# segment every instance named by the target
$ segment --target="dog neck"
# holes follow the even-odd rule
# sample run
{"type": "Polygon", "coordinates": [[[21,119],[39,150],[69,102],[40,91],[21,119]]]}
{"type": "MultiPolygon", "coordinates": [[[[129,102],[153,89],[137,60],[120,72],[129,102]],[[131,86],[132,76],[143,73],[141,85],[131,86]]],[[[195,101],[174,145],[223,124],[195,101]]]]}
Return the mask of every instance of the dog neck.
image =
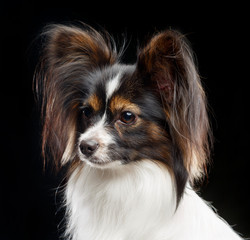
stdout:
{"type": "Polygon", "coordinates": [[[167,167],[158,162],[144,160],[139,162],[133,163],[110,169],[101,169],[93,168],[87,165],[79,167],[74,171],[69,180],[66,190],[66,201],[68,218],[67,233],[68,237],[73,240],[83,240],[87,239],[100,240],[154,240],[158,239],[171,240],[178,240],[182,239],[191,240],[196,240],[201,239],[205,240],[216,239],[224,240],[229,239],[240,239],[228,226],[224,221],[217,217],[213,210],[195,193],[188,183],[182,198],[176,209],[176,195],[174,181],[167,167]]]}
{"type": "Polygon", "coordinates": [[[90,167],[86,165],[75,170],[69,180],[66,191],[66,195],[69,219],[68,228],[68,233],[73,232],[76,236],[72,239],[99,239],[93,236],[100,233],[100,239],[124,239],[136,239],[135,236],[144,236],[148,240],[148,234],[155,232],[154,228],[164,225],[162,222],[168,222],[172,217],[176,208],[176,200],[173,182],[167,168],[155,162],[146,160],[135,163],[126,165],[122,165],[113,169],[98,169],[90,167]]]}

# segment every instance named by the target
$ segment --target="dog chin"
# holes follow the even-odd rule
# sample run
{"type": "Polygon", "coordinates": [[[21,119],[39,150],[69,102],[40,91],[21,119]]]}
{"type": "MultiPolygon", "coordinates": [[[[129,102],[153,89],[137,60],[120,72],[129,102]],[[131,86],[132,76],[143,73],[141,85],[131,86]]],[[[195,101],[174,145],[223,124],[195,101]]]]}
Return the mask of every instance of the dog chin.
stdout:
{"type": "Polygon", "coordinates": [[[80,160],[87,164],[88,165],[94,168],[103,169],[107,169],[116,168],[122,165],[122,162],[118,160],[114,161],[102,159],[96,157],[92,157],[88,159],[81,156],[80,155],[80,160]]]}

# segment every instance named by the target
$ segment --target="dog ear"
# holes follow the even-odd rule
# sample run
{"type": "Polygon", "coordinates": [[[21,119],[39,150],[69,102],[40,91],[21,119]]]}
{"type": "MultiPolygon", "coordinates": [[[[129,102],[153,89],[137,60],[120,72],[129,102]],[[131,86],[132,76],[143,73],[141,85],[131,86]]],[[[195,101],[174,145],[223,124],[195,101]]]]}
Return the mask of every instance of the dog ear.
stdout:
{"type": "Polygon", "coordinates": [[[85,25],[82,29],[77,27],[60,25],[52,25],[47,28],[43,34],[45,41],[43,54],[35,75],[35,90],[37,94],[37,98],[41,105],[42,111],[43,126],[42,137],[42,152],[45,159],[53,159],[54,167],[60,167],[61,163],[65,163],[74,158],[75,153],[76,131],[77,122],[79,117],[79,103],[87,88],[83,88],[83,80],[86,80],[85,75],[97,68],[101,68],[115,63],[117,56],[114,44],[112,44],[112,40],[108,36],[102,35],[90,27],[85,25]]]}
{"type": "Polygon", "coordinates": [[[83,29],[77,27],[60,25],[51,25],[45,30],[44,34],[47,38],[44,56],[50,66],[59,66],[67,63],[79,61],[83,64],[83,67],[94,68],[103,66],[107,64],[113,64],[116,59],[116,52],[112,45],[109,37],[105,38],[105,35],[102,35],[90,27],[85,24],[83,29]]]}
{"type": "Polygon", "coordinates": [[[146,80],[149,85],[159,92],[164,93],[165,100],[169,103],[173,101],[175,86],[183,80],[180,79],[187,79],[186,65],[184,53],[186,46],[184,44],[183,37],[180,33],[170,30],[160,33],[153,37],[150,41],[145,47],[141,49],[138,55],[138,60],[137,67],[138,71],[142,77],[146,80]]]}
{"type": "Polygon", "coordinates": [[[202,87],[201,82],[194,63],[192,52],[184,36],[177,31],[168,30],[158,34],[152,38],[146,46],[139,51],[136,71],[140,79],[142,79],[145,85],[155,92],[161,100],[166,116],[174,144],[180,151],[185,168],[189,172],[189,176],[191,181],[201,176],[204,172],[209,153],[209,126],[206,105],[206,98],[202,87]]]}

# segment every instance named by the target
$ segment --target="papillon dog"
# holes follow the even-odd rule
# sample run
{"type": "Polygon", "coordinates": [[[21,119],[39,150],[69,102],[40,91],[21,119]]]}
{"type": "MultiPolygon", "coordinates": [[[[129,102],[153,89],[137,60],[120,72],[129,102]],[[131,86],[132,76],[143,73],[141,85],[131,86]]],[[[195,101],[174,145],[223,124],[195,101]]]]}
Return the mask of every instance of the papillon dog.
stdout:
{"type": "Polygon", "coordinates": [[[65,238],[73,240],[237,240],[241,239],[228,224],[215,213],[211,206],[199,197],[192,187],[205,175],[211,145],[210,128],[207,112],[206,98],[194,60],[193,53],[185,36],[174,30],[168,30],[157,33],[138,50],[137,60],[134,65],[121,64],[121,51],[117,50],[114,40],[106,33],[101,33],[86,25],[80,26],[51,25],[44,31],[45,40],[42,57],[35,76],[37,93],[41,100],[43,125],[42,136],[42,151],[44,156],[53,160],[57,168],[68,166],[67,182],[64,193],[66,212],[66,229],[65,238]]]}

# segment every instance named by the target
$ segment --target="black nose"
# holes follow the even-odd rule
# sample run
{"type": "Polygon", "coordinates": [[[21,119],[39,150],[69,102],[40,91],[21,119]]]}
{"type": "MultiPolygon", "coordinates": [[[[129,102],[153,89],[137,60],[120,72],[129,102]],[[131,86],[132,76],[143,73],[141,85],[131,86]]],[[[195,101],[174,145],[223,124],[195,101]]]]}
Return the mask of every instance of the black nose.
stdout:
{"type": "Polygon", "coordinates": [[[84,155],[88,157],[90,156],[98,149],[99,145],[97,141],[95,140],[84,140],[80,143],[80,147],[79,145],[81,151],[84,155]]]}

